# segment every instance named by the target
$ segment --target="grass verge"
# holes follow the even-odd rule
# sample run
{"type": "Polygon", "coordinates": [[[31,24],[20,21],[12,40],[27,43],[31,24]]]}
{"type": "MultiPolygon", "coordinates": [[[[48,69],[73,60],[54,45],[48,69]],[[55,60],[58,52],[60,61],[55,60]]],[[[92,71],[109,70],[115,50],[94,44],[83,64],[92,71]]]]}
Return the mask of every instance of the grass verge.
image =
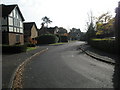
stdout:
{"type": "Polygon", "coordinates": [[[27,51],[35,50],[37,48],[35,47],[27,47],[27,48],[26,52],[27,51]]]}
{"type": "Polygon", "coordinates": [[[67,43],[54,43],[52,44],[48,44],[51,45],[62,45],[67,43]]]}
{"type": "Polygon", "coordinates": [[[95,38],[91,40],[99,41],[110,40],[116,40],[113,38],[103,38],[101,39],[95,38]]]}

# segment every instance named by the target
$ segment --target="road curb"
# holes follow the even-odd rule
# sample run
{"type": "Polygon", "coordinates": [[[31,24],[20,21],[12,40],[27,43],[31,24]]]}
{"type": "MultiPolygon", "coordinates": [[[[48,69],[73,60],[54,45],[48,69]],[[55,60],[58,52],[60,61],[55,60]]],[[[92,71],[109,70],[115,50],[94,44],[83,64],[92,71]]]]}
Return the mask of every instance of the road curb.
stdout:
{"type": "Polygon", "coordinates": [[[91,54],[83,49],[84,48],[79,47],[84,53],[93,58],[106,63],[110,64],[115,65],[115,62],[113,62],[106,60],[102,58],[100,58],[96,56],[91,54]]]}
{"type": "Polygon", "coordinates": [[[11,80],[9,81],[11,81],[10,88],[10,89],[13,88],[11,89],[18,88],[22,88],[22,72],[23,72],[26,65],[26,64],[30,62],[32,58],[38,55],[47,51],[49,49],[47,48],[45,49],[44,49],[36,53],[29,57],[30,58],[25,59],[25,61],[20,64],[15,71],[13,75],[11,80]]]}

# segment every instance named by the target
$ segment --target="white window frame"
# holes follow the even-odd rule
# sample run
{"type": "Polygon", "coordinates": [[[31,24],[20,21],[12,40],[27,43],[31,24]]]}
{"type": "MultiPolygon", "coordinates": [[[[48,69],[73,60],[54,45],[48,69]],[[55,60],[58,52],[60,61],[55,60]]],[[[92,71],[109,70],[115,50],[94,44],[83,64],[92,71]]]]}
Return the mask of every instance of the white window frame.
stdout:
{"type": "Polygon", "coordinates": [[[14,32],[17,32],[17,30],[15,26],[14,28],[14,32]]]}
{"type": "Polygon", "coordinates": [[[23,28],[23,24],[21,20],[20,21],[20,27],[23,28]]]}
{"type": "Polygon", "coordinates": [[[13,27],[10,27],[9,25],[9,32],[14,32],[13,27]]]}
{"type": "Polygon", "coordinates": [[[9,17],[8,18],[9,25],[12,25],[13,27],[13,18],[9,17]]]}
{"type": "Polygon", "coordinates": [[[20,33],[23,33],[23,29],[21,27],[20,29],[20,33]]]}

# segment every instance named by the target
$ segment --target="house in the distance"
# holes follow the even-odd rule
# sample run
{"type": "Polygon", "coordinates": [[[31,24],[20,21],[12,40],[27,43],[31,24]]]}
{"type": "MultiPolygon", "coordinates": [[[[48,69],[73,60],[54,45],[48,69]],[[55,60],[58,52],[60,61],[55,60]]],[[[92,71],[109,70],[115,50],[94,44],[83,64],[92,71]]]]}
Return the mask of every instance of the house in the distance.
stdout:
{"type": "Polygon", "coordinates": [[[70,40],[80,40],[81,36],[82,33],[80,29],[72,28],[69,33],[70,40]]]}
{"type": "Polygon", "coordinates": [[[38,29],[38,34],[39,36],[45,34],[57,34],[58,30],[58,27],[57,26],[53,27],[45,27],[43,23],[40,29],[38,29]]]}
{"type": "Polygon", "coordinates": [[[18,6],[19,5],[6,5],[2,4],[0,5],[2,8],[2,17],[1,22],[2,36],[2,44],[12,45],[19,44],[23,45],[24,43],[24,39],[23,28],[23,24],[24,18],[18,6]]]}
{"type": "Polygon", "coordinates": [[[38,37],[38,30],[36,25],[35,22],[24,22],[23,26],[24,24],[24,39],[25,43],[29,43],[36,44],[38,42],[34,39],[37,37],[38,37]]]}
{"type": "Polygon", "coordinates": [[[67,34],[67,30],[65,28],[61,27],[59,27],[58,30],[57,34],[59,35],[63,35],[67,34]]]}
{"type": "Polygon", "coordinates": [[[52,34],[57,34],[58,32],[58,28],[56,27],[48,27],[50,28],[46,28],[49,33],[52,34]]]}

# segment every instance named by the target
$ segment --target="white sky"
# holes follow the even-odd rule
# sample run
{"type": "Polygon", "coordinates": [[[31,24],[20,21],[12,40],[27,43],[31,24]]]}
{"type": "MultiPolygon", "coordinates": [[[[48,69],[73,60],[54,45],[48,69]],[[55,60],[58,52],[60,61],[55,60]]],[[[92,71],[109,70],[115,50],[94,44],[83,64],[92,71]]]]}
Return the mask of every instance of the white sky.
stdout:
{"type": "Polygon", "coordinates": [[[54,26],[63,27],[67,29],[69,32],[69,29],[75,27],[75,28],[79,28],[82,30],[80,31],[85,31],[86,23],[88,20],[88,16],[87,14],[91,11],[93,12],[93,16],[99,16],[103,13],[106,13],[108,11],[112,13],[114,16],[115,9],[118,5],[119,0],[2,0],[0,3],[5,4],[18,4],[19,7],[22,13],[24,18],[25,18],[25,22],[36,22],[38,28],[42,27],[41,26],[41,22],[42,22],[41,18],[45,16],[49,17],[53,22],[49,25],[50,27],[54,26]]]}

